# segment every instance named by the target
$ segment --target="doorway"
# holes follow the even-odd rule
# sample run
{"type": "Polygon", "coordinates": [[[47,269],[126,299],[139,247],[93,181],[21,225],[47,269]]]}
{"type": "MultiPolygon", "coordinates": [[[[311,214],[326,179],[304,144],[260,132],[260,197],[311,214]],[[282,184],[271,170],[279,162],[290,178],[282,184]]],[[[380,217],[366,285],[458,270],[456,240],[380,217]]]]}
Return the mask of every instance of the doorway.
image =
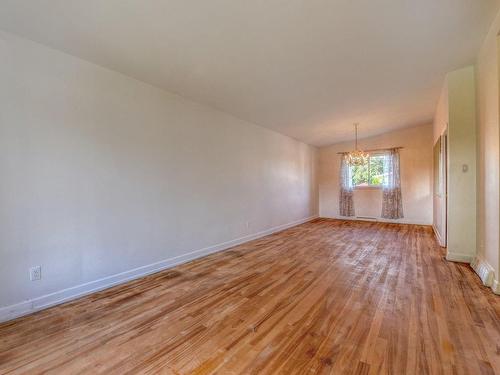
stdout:
{"type": "Polygon", "coordinates": [[[439,243],[443,247],[447,247],[447,191],[448,177],[447,138],[447,128],[434,144],[434,186],[433,190],[434,212],[433,228],[439,243]]]}

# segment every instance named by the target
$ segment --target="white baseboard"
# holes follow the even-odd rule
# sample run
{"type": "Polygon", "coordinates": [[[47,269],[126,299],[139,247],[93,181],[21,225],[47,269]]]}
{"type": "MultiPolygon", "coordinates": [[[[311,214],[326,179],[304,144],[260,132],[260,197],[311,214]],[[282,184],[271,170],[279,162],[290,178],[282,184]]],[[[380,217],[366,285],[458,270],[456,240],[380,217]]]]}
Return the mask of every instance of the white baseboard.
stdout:
{"type": "Polygon", "coordinates": [[[495,294],[500,294],[500,285],[499,281],[495,277],[495,272],[493,267],[484,259],[477,257],[471,262],[471,266],[478,275],[482,281],[483,285],[490,287],[495,294]]]}
{"type": "Polygon", "coordinates": [[[190,252],[182,255],[157,262],[79,285],[61,290],[22,302],[0,308],[0,322],[6,321],[63,303],[80,297],[95,292],[132,280],[190,261],[256,239],[293,227],[318,218],[318,214],[310,217],[285,224],[229,241],[190,252]]]}
{"type": "Polygon", "coordinates": [[[463,254],[457,253],[447,252],[446,259],[446,260],[455,262],[466,263],[470,263],[472,262],[474,257],[471,255],[467,254],[463,254]]]}
{"type": "Polygon", "coordinates": [[[493,267],[488,263],[484,260],[479,257],[477,257],[471,262],[471,266],[478,275],[482,281],[483,285],[491,287],[494,281],[494,276],[495,276],[493,267]]]}
{"type": "Polygon", "coordinates": [[[400,219],[396,220],[386,219],[378,217],[356,216],[352,217],[334,216],[320,216],[321,218],[325,218],[343,220],[364,221],[375,222],[394,223],[405,224],[422,225],[429,226],[433,224],[423,221],[416,220],[400,219]]]}
{"type": "Polygon", "coordinates": [[[432,225],[433,231],[434,233],[438,242],[438,243],[441,247],[445,247],[445,242],[443,240],[441,235],[437,229],[434,224],[432,225]]]}
{"type": "Polygon", "coordinates": [[[494,280],[491,287],[492,290],[495,294],[500,295],[500,284],[499,280],[494,280]]]}

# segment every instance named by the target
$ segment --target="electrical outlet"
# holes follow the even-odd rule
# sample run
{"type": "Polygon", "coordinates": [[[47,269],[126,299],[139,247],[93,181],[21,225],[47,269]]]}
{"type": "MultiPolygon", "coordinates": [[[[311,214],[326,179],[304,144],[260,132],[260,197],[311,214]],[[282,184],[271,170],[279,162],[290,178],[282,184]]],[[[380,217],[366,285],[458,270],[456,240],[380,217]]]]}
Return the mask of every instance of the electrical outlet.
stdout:
{"type": "Polygon", "coordinates": [[[29,272],[30,280],[33,281],[40,280],[41,278],[41,266],[30,267],[29,272]]]}

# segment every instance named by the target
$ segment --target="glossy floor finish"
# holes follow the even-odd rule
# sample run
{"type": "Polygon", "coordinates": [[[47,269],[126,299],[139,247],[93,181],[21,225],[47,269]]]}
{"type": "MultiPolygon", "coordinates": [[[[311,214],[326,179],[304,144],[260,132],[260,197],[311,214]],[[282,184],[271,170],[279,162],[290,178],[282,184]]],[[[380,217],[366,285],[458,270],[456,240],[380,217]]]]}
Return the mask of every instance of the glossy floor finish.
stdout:
{"type": "Polygon", "coordinates": [[[394,374],[500,374],[500,298],[484,287],[469,266],[445,261],[429,227],[320,219],[172,269],[4,324],[0,326],[0,373],[134,374],[141,373],[192,374],[313,374],[317,373],[394,374]]]}

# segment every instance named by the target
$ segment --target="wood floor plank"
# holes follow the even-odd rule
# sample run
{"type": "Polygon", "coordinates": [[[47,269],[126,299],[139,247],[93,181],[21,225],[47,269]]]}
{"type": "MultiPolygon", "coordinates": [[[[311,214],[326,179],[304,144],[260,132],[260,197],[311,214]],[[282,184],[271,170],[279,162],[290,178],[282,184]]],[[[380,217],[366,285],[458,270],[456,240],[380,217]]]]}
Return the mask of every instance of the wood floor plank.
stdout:
{"type": "Polygon", "coordinates": [[[0,374],[34,374],[43,373],[66,374],[135,374],[139,373],[196,374],[500,374],[500,298],[484,287],[468,265],[447,262],[429,227],[410,225],[320,219],[98,293],[0,325],[0,374]]]}

